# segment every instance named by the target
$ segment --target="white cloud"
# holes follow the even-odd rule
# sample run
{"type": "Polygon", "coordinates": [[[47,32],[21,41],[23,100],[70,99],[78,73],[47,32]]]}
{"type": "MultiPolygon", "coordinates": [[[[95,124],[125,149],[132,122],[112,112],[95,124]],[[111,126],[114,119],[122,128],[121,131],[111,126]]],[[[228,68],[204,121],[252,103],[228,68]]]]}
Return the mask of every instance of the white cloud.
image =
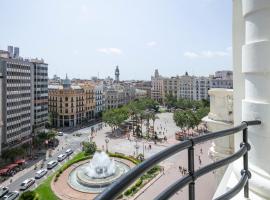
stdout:
{"type": "Polygon", "coordinates": [[[121,49],[117,48],[101,48],[97,49],[98,52],[109,55],[121,55],[123,53],[121,49]]]}
{"type": "Polygon", "coordinates": [[[227,49],[223,51],[210,51],[210,50],[198,52],[194,52],[188,51],[184,53],[184,56],[188,58],[194,59],[195,58],[210,58],[223,57],[230,56],[231,54],[231,47],[227,47],[229,48],[225,48],[227,49]]]}
{"type": "Polygon", "coordinates": [[[186,57],[192,58],[196,58],[200,56],[196,53],[192,52],[185,52],[184,55],[186,57]]]}
{"type": "Polygon", "coordinates": [[[157,42],[155,41],[149,41],[151,42],[147,42],[146,44],[148,47],[152,47],[157,46],[157,42]]]}

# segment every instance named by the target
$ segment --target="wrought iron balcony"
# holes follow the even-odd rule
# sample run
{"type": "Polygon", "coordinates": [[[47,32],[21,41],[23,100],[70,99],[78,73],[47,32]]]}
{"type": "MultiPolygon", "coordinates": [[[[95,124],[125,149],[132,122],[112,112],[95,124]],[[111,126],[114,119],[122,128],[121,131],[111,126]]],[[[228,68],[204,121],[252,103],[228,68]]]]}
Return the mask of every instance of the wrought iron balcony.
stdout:
{"type": "Polygon", "coordinates": [[[248,152],[251,148],[248,142],[248,126],[259,125],[261,124],[261,121],[256,120],[254,121],[246,121],[235,127],[221,131],[192,138],[170,147],[152,156],[141,163],[132,169],[118,180],[111,185],[103,192],[94,199],[99,200],[108,200],[117,199],[121,194],[126,189],[137,179],[154,166],[159,163],[171,156],[188,148],[188,168],[189,174],[181,178],[175,182],[158,195],[154,200],[163,200],[168,199],[184,186],[189,185],[189,200],[195,200],[195,185],[196,179],[212,171],[221,167],[229,164],[242,157],[243,157],[243,169],[241,172],[241,178],[237,184],[230,190],[214,200],[225,200],[232,198],[244,188],[244,197],[249,199],[249,185],[247,180],[251,178],[251,174],[248,168],[248,152]],[[234,134],[242,130],[243,136],[243,140],[238,151],[228,157],[207,165],[195,171],[194,168],[194,146],[200,143],[214,139],[234,134]]]}

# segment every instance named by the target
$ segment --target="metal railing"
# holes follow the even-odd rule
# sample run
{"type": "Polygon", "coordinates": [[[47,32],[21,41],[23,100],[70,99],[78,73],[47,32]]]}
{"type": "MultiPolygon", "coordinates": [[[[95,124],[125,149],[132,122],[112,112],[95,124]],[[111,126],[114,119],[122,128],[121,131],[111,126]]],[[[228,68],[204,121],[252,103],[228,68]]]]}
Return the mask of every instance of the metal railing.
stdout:
{"type": "Polygon", "coordinates": [[[224,194],[214,200],[224,200],[230,199],[242,190],[244,186],[244,197],[249,199],[249,185],[247,180],[251,178],[251,174],[248,168],[248,151],[250,150],[250,146],[248,142],[248,126],[258,125],[262,122],[257,120],[254,121],[246,121],[235,127],[228,129],[204,135],[188,139],[178,144],[172,146],[152,156],[133,168],[128,172],[111,185],[103,192],[96,197],[95,200],[110,200],[115,199],[137,179],[150,169],[160,162],[177,153],[186,149],[188,149],[188,169],[189,173],[185,176],[175,182],[158,195],[154,200],[163,200],[168,199],[184,186],[189,185],[189,200],[195,200],[195,182],[197,178],[202,176],[216,169],[229,164],[233,162],[243,156],[243,169],[241,172],[241,178],[237,184],[234,187],[224,194]],[[234,134],[240,131],[243,131],[243,140],[240,145],[240,149],[236,152],[230,156],[213,163],[207,165],[195,171],[194,168],[194,146],[197,144],[214,139],[234,134]]]}

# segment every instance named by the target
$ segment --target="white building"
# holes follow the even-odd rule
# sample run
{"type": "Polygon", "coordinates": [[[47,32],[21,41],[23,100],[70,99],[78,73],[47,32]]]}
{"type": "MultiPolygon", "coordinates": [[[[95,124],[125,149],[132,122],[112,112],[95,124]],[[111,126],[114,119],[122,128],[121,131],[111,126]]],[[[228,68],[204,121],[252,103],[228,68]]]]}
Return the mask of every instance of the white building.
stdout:
{"type": "Polygon", "coordinates": [[[210,88],[210,78],[208,77],[194,77],[193,82],[193,100],[196,100],[209,99],[208,91],[210,88]]]}
{"type": "Polygon", "coordinates": [[[155,71],[155,75],[151,77],[151,86],[152,84],[151,93],[151,98],[160,103],[163,103],[164,95],[164,94],[163,77],[159,75],[159,73],[157,69],[155,71]]]}
{"type": "Polygon", "coordinates": [[[223,70],[225,71],[217,71],[213,77],[211,79],[211,83],[210,87],[213,88],[223,88],[232,89],[233,87],[233,72],[228,70],[227,71],[223,70]]]}
{"type": "Polygon", "coordinates": [[[96,106],[95,109],[95,115],[96,117],[100,116],[100,113],[104,110],[105,104],[105,103],[104,86],[102,82],[98,82],[100,83],[96,83],[94,91],[95,93],[96,106]]]}

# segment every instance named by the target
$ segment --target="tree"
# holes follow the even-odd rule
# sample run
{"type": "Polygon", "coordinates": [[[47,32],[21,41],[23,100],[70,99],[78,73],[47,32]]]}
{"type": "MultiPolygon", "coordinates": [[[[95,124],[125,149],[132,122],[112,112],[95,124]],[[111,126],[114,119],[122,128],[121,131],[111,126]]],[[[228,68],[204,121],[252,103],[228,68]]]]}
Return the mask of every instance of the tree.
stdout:
{"type": "Polygon", "coordinates": [[[158,115],[157,117],[155,113],[151,113],[150,117],[153,122],[153,134],[155,131],[155,120],[159,119],[158,115]]]}
{"type": "Polygon", "coordinates": [[[173,118],[177,126],[182,130],[183,130],[186,124],[186,117],[184,113],[185,112],[179,111],[175,112],[174,111],[174,115],[173,118]]]}
{"type": "Polygon", "coordinates": [[[19,199],[20,200],[38,200],[39,199],[37,193],[34,191],[26,191],[22,193],[19,199]]]}
{"type": "Polygon", "coordinates": [[[167,94],[165,97],[165,101],[164,99],[165,103],[165,105],[169,108],[176,107],[177,99],[176,97],[171,94],[167,94]]]}
{"type": "Polygon", "coordinates": [[[94,142],[85,142],[85,141],[82,143],[83,147],[83,152],[84,150],[85,154],[90,155],[94,154],[96,152],[97,148],[96,143],[94,142]]]}

